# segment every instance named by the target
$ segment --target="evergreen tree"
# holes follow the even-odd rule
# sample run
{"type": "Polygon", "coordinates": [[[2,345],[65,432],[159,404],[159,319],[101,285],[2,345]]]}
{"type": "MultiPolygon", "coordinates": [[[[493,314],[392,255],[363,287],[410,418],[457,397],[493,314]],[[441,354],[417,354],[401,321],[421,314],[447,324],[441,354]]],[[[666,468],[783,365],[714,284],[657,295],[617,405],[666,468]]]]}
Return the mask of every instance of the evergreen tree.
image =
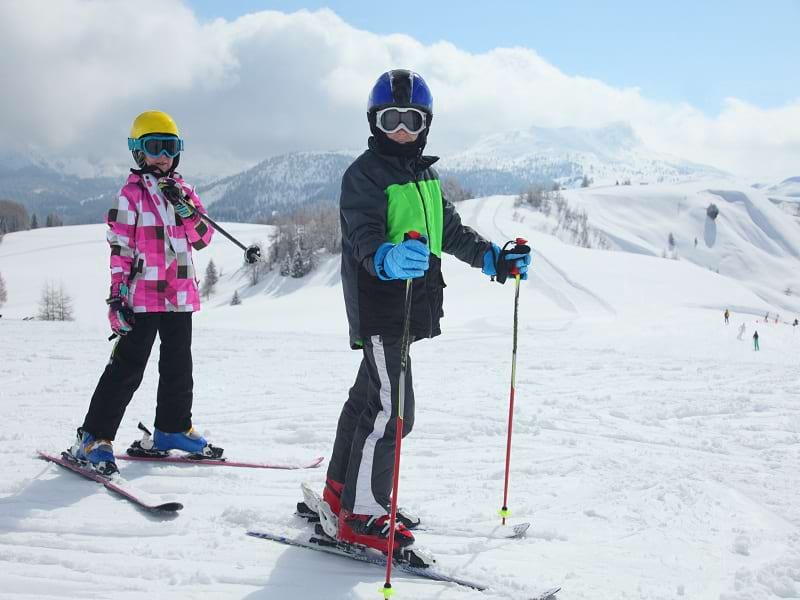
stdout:
{"type": "Polygon", "coordinates": [[[233,306],[240,305],[242,302],[238,294],[238,290],[236,290],[233,296],[230,304],[233,306]]]}
{"type": "Polygon", "coordinates": [[[216,285],[219,280],[219,276],[212,258],[208,264],[202,286],[201,287],[201,294],[207,299],[213,292],[216,285]]]}
{"type": "Polygon", "coordinates": [[[38,222],[36,214],[33,214],[30,224],[30,228],[31,230],[39,228],[38,227],[38,222]]]}
{"type": "Polygon", "coordinates": [[[0,308],[7,300],[7,294],[6,285],[1,273],[0,276],[0,308]]]}
{"type": "Polygon", "coordinates": [[[292,268],[292,263],[291,258],[289,254],[285,254],[281,260],[280,269],[280,275],[286,277],[290,275],[292,268]]]}
{"type": "Polygon", "coordinates": [[[294,257],[291,264],[291,269],[290,273],[292,278],[299,278],[303,277],[306,273],[305,261],[304,260],[300,248],[298,248],[295,253],[294,257]]]}
{"type": "Polygon", "coordinates": [[[56,213],[52,213],[47,215],[46,220],[46,227],[58,227],[63,225],[63,221],[56,213]]]}

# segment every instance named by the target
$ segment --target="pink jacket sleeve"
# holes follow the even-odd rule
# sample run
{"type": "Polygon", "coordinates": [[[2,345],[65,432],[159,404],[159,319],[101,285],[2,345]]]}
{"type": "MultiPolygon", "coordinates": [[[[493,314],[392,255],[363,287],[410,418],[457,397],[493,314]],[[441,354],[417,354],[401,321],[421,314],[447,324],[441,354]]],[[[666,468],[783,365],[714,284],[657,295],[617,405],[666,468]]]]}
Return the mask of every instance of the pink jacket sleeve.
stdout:
{"type": "Polygon", "coordinates": [[[127,196],[124,187],[119,193],[117,206],[108,211],[106,222],[109,228],[106,235],[108,243],[111,247],[110,267],[112,287],[116,284],[127,283],[130,277],[134,258],[134,251],[137,214],[136,203],[127,196]]]}
{"type": "MultiPolygon", "coordinates": [[[[183,219],[186,237],[194,249],[200,250],[206,247],[211,241],[214,234],[214,229],[198,215],[196,214],[187,219],[183,219]]],[[[198,212],[204,214],[208,214],[196,193],[191,187],[184,186],[184,191],[187,197],[198,212]]]]}

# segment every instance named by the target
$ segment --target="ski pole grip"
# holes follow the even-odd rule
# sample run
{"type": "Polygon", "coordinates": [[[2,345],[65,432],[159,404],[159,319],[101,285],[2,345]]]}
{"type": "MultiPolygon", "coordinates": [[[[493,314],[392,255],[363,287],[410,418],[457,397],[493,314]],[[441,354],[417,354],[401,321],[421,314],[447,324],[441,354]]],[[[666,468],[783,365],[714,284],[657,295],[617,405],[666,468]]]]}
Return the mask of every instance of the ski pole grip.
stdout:
{"type": "Polygon", "coordinates": [[[404,241],[412,239],[417,240],[423,243],[423,244],[427,244],[427,240],[420,232],[413,230],[409,230],[411,231],[406,232],[404,236],[404,241]]]}
{"type": "MultiPolygon", "coordinates": [[[[527,246],[527,240],[518,236],[514,241],[515,245],[513,249],[509,253],[516,253],[515,251],[521,246],[527,246]]],[[[509,270],[509,274],[515,276],[519,274],[519,268],[515,265],[509,270]]]]}
{"type": "Polygon", "coordinates": [[[518,237],[505,243],[501,251],[500,256],[497,262],[497,273],[494,280],[502,284],[506,281],[507,277],[520,275],[519,269],[516,265],[505,259],[510,254],[529,254],[531,250],[526,239],[518,237]]]}

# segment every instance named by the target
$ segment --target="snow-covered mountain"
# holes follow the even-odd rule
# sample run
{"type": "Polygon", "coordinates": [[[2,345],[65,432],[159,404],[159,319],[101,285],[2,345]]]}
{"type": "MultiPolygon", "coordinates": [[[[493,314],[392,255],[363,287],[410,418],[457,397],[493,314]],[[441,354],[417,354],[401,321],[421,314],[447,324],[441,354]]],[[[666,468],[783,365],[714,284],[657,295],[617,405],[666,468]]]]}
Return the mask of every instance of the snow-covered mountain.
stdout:
{"type": "MultiPolygon", "coordinates": [[[[453,176],[467,189],[478,195],[520,192],[532,184],[550,186],[554,181],[568,187],[579,186],[585,175],[596,184],[630,181],[634,183],[676,182],[692,179],[718,178],[726,176],[722,171],[648,150],[627,125],[618,124],[598,129],[563,128],[559,129],[534,128],[524,131],[496,134],[483,139],[465,151],[442,159],[436,166],[443,177],[453,176]]],[[[204,202],[215,204],[215,211],[221,218],[243,220],[301,203],[318,200],[334,200],[338,198],[341,175],[359,151],[341,152],[305,152],[273,157],[244,172],[200,188],[204,202]]]]}
{"type": "MultiPolygon", "coordinates": [[[[558,129],[536,128],[488,136],[462,152],[444,157],[437,166],[443,177],[453,176],[476,196],[518,193],[533,184],[549,186],[555,181],[566,187],[578,187],[586,176],[595,185],[618,182],[647,183],[669,182],[726,177],[724,173],[712,167],[696,164],[649,150],[626,124],[617,124],[597,129],[562,128],[558,129]]],[[[329,152],[300,152],[271,157],[240,173],[198,187],[203,203],[213,207],[213,214],[218,219],[248,222],[310,202],[338,200],[342,172],[362,150],[329,152]]],[[[64,216],[66,223],[102,222],[109,200],[120,186],[123,174],[116,178],[79,178],[62,163],[49,163],[42,158],[18,158],[4,166],[0,160],[0,194],[23,202],[32,213],[51,207],[64,216]]]]}
{"type": "Polygon", "coordinates": [[[464,186],[480,193],[515,193],[531,184],[548,184],[555,182],[567,187],[579,185],[585,176],[596,184],[612,184],[628,180],[634,183],[674,182],[687,180],[724,177],[725,173],[713,167],[697,164],[648,149],[628,125],[619,123],[596,129],[533,127],[527,130],[499,133],[485,137],[468,150],[445,158],[440,162],[442,170],[458,178],[464,186]]]}
{"type": "MultiPolygon", "coordinates": [[[[441,569],[491,586],[481,593],[395,574],[392,581],[398,597],[449,600],[523,598],[552,585],[563,586],[559,600],[611,598],[719,600],[800,597],[800,506],[797,502],[800,407],[797,378],[798,296],[776,293],[797,270],[800,229],[761,192],[722,180],[706,187],[693,183],[577,189],[565,193],[614,244],[616,251],[572,247],[550,234],[554,218],[514,204],[514,196],[493,196],[459,203],[462,220],[497,242],[524,235],[535,251],[530,277],[520,288],[514,431],[509,502],[513,521],[533,521],[527,540],[490,540],[480,532],[497,525],[503,490],[514,286],[500,286],[448,254],[444,257],[445,313],[442,337],[412,345],[417,421],[404,443],[399,502],[419,514],[430,530],[417,532],[418,544],[436,554],[441,569]],[[677,261],[661,258],[669,232],[676,239],[677,261]],[[704,210],[712,200],[720,209],[710,224],[704,210]],[[761,352],[753,352],[753,330],[760,334],[761,352]],[[731,325],[723,325],[723,309],[731,309],[731,325]]],[[[0,596],[11,598],[215,598],[370,599],[378,596],[384,570],[249,538],[244,531],[258,528],[293,538],[308,537],[309,528],[293,514],[303,480],[323,489],[325,468],[300,472],[122,463],[123,475],[135,488],[187,506],[173,519],[144,514],[96,485],[34,458],[36,449],[58,452],[70,443],[110,352],[107,336],[108,251],[103,224],[12,233],[0,245],[0,269],[9,293],[0,324],[0,419],[5,450],[0,475],[0,596]],[[46,280],[62,282],[74,301],[76,321],[60,323],[29,321],[46,280]]],[[[302,280],[272,274],[252,287],[239,249],[220,236],[196,257],[200,276],[211,258],[223,273],[216,292],[194,318],[194,424],[233,459],[287,461],[329,455],[339,413],[362,357],[349,349],[336,256],[302,280]],[[229,305],[235,290],[244,303],[229,305]]],[[[143,383],[129,406],[115,443],[120,451],[139,434],[135,423],[152,418],[157,385],[157,347],[143,383]]],[[[268,226],[225,224],[244,243],[271,238],[268,226]]]]}
{"type": "Polygon", "coordinates": [[[800,223],[800,177],[790,177],[777,184],[771,185],[762,184],[752,186],[756,189],[762,190],[767,196],[772,203],[779,207],[785,212],[795,218],[798,223],[800,223]]]}
{"type": "Polygon", "coordinates": [[[205,206],[211,206],[216,218],[240,220],[267,215],[274,211],[282,212],[308,202],[321,201],[337,202],[342,175],[355,156],[356,152],[299,152],[269,158],[248,170],[207,185],[197,187],[205,206]]]}
{"type": "Polygon", "coordinates": [[[767,191],[770,197],[780,197],[797,199],[795,201],[800,202],[800,176],[796,177],[791,177],[784,180],[780,183],[767,188],[767,191]]]}
{"type": "Polygon", "coordinates": [[[7,163],[0,161],[0,198],[19,202],[27,208],[29,215],[36,214],[40,223],[44,223],[46,215],[57,214],[68,224],[95,223],[103,220],[108,209],[112,204],[120,185],[120,178],[104,177],[81,177],[64,173],[48,164],[27,160],[17,155],[16,159],[11,160],[7,163]]]}

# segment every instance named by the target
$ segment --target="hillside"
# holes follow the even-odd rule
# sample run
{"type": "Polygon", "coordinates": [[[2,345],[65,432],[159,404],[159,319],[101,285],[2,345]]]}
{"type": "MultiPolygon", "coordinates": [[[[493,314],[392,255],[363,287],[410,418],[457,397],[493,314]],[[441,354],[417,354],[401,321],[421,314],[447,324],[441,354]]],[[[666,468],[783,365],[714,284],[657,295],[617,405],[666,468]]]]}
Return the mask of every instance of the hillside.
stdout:
{"type": "MultiPolygon", "coordinates": [[[[571,247],[546,231],[556,223],[500,195],[459,204],[463,220],[496,241],[526,235],[536,251],[530,279],[521,284],[515,418],[509,504],[515,521],[533,522],[526,540],[488,540],[479,530],[496,526],[502,494],[510,368],[513,285],[500,286],[449,256],[444,256],[445,299],[442,337],[412,345],[417,419],[403,446],[400,503],[418,513],[431,530],[418,532],[418,543],[436,554],[441,569],[491,585],[485,594],[403,576],[393,577],[398,598],[481,599],[523,598],[555,584],[563,587],[558,600],[674,600],[775,600],[800,596],[800,509],[797,504],[800,408],[796,369],[798,331],[786,322],[800,309],[795,297],[778,294],[800,243],[799,231],[767,198],[732,185],[617,186],[568,192],[569,201],[587,208],[591,222],[613,239],[616,251],[571,247]],[[676,237],[679,261],[661,258],[669,231],[676,237]],[[702,218],[709,199],[721,208],[712,232],[702,218]],[[781,310],[783,323],[763,323],[763,313],[781,310]],[[750,336],[758,329],[762,351],[754,353],[750,336]],[[732,325],[721,322],[724,308],[732,309],[732,325]]],[[[0,417],[5,460],[0,465],[0,584],[5,598],[212,598],[370,599],[379,595],[383,570],[246,537],[249,528],[300,538],[309,532],[293,513],[302,480],[322,488],[326,470],[271,471],[143,464],[122,464],[124,477],[139,489],[186,505],[174,519],[147,515],[95,485],[33,458],[37,448],[57,452],[70,442],[110,352],[104,302],[108,284],[104,225],[88,225],[9,234],[0,246],[0,268],[10,293],[0,324],[0,417]],[[45,279],[62,280],[75,301],[76,321],[61,323],[29,321],[45,279]]],[[[217,292],[194,318],[194,424],[233,459],[287,461],[329,455],[339,411],[358,368],[360,354],[349,350],[336,256],[304,280],[271,275],[250,288],[238,248],[220,237],[197,257],[200,274],[211,257],[224,273],[217,292]],[[234,289],[244,304],[229,306],[234,289]]],[[[142,386],[131,402],[115,443],[120,451],[137,436],[136,422],[151,423],[158,376],[156,346],[142,386]]],[[[230,224],[230,231],[246,243],[269,238],[268,227],[230,224]]]]}

